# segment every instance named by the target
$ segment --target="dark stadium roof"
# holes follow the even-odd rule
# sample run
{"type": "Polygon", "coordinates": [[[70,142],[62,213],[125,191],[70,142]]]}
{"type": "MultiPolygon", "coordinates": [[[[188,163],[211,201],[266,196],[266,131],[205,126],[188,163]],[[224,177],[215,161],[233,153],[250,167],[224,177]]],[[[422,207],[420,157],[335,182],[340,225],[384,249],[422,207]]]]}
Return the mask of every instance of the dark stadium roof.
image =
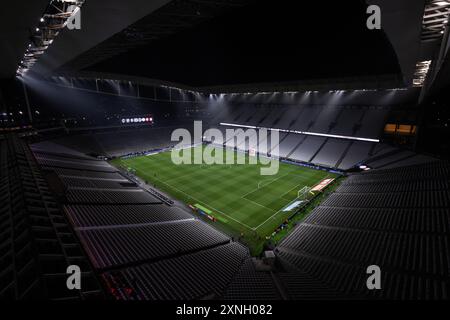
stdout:
{"type": "Polygon", "coordinates": [[[403,77],[404,85],[409,85],[420,50],[420,37],[424,0],[410,1],[363,0],[306,2],[281,0],[276,2],[247,0],[206,1],[183,0],[150,2],[142,0],[125,1],[86,1],[82,11],[82,30],[72,32],[65,30],[32,70],[42,75],[53,72],[70,74],[81,71],[104,72],[140,76],[194,86],[232,85],[247,83],[268,83],[343,77],[388,75],[403,77]],[[371,31],[366,28],[367,3],[382,5],[382,31],[371,31]]]}
{"type": "Polygon", "coordinates": [[[382,31],[372,31],[366,28],[366,8],[361,1],[334,2],[304,2],[283,0],[279,1],[261,1],[233,11],[218,18],[206,22],[193,29],[189,29],[134,50],[116,56],[89,68],[93,70],[107,71],[112,70],[127,74],[146,75],[155,78],[197,86],[225,85],[241,83],[293,81],[307,79],[378,74],[400,73],[396,55],[388,40],[382,31]]]}
{"type": "Polygon", "coordinates": [[[0,29],[2,33],[0,37],[0,79],[14,76],[19,62],[22,57],[27,44],[31,28],[37,23],[40,16],[43,11],[48,4],[48,0],[34,0],[29,2],[17,1],[12,1],[8,2],[8,8],[2,8],[0,23],[0,29]]]}

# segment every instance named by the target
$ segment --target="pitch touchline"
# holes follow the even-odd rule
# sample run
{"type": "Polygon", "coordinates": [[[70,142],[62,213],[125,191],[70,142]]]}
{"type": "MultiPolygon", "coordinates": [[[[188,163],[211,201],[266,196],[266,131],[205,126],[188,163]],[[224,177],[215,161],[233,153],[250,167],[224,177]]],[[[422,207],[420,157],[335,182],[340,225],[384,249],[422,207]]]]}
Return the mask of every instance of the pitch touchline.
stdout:
{"type": "MultiPolygon", "coordinates": [[[[251,230],[257,231],[256,230],[263,225],[268,221],[278,214],[282,209],[286,207],[287,206],[283,206],[282,208],[273,214],[273,215],[266,219],[266,220],[256,227],[251,230]]],[[[294,201],[295,199],[288,204],[288,205],[294,201]]]]}
{"type": "MultiPolygon", "coordinates": [[[[283,207],[272,215],[272,216],[267,219],[255,228],[252,230],[255,230],[256,231],[259,227],[263,225],[268,221],[278,214],[282,209],[286,207],[285,205],[284,207],[283,207]]],[[[290,203],[287,204],[289,205],[294,202],[297,198],[293,199],[290,203]]],[[[295,187],[293,188],[287,192],[287,193],[291,191],[291,190],[295,188],[295,187]]],[[[296,188],[298,186],[297,184],[296,188]]],[[[329,176],[328,174],[327,177],[329,176]]]]}
{"type": "MultiPolygon", "coordinates": [[[[256,230],[255,226],[253,228],[242,222],[228,215],[214,207],[204,202],[199,200],[183,191],[157,178],[155,178],[155,179],[173,189],[174,189],[190,198],[194,199],[194,200],[203,204],[222,214],[227,217],[251,230],[256,230]]],[[[275,211],[274,210],[264,206],[249,199],[244,198],[244,200],[250,201],[251,202],[261,207],[271,211],[275,211]]],[[[191,172],[191,173],[178,177],[167,180],[168,181],[172,180],[174,181],[178,179],[179,178],[191,175],[192,174],[196,172],[191,172]]],[[[284,176],[282,176],[276,179],[275,179],[269,183],[269,184],[278,179],[282,177],[284,176]]],[[[283,175],[285,176],[289,174],[289,173],[285,175],[283,175]]]]}
{"type": "Polygon", "coordinates": [[[220,213],[238,223],[242,225],[251,230],[254,230],[254,228],[252,228],[244,223],[230,216],[208,204],[204,202],[199,200],[183,191],[164,182],[158,179],[157,180],[173,189],[177,190],[177,191],[182,193],[190,198],[194,199],[194,200],[207,206],[220,213]]]}
{"type": "Polygon", "coordinates": [[[276,211],[273,209],[271,209],[254,201],[250,199],[244,198],[243,198],[244,200],[252,202],[254,204],[266,209],[272,211],[276,211]]]}
{"type": "MultiPolygon", "coordinates": [[[[274,217],[284,208],[294,202],[297,198],[294,199],[290,201],[287,205],[282,207],[281,209],[276,212],[271,216],[259,225],[253,229],[255,231],[260,227],[266,223],[268,221],[274,217]]],[[[301,183],[295,186],[295,187],[291,189],[287,192],[283,194],[280,198],[284,197],[283,196],[299,186],[301,183]]]]}
{"type": "MultiPolygon", "coordinates": [[[[297,188],[304,183],[300,183],[296,185],[292,188],[280,196],[280,198],[286,199],[284,197],[284,196],[293,190],[297,188]]],[[[305,179],[306,181],[306,178],[302,178],[305,179]]],[[[296,199],[295,197],[294,201],[296,199]]]]}
{"type": "MultiPolygon", "coordinates": [[[[279,180],[279,179],[284,177],[290,174],[291,173],[288,173],[272,180],[269,180],[270,182],[262,187],[263,188],[271,184],[277,180],[279,180]]],[[[241,198],[247,199],[248,198],[244,198],[248,195],[259,190],[260,189],[259,187],[243,195],[241,198]]]]}
{"type": "MultiPolygon", "coordinates": [[[[290,201],[287,205],[283,206],[271,216],[259,225],[251,229],[254,231],[255,231],[263,225],[268,221],[274,217],[279,213],[280,213],[282,209],[286,207],[288,205],[294,202],[297,198],[290,200],[290,201]]],[[[273,211],[275,211],[274,210],[259,204],[254,201],[251,200],[243,197],[242,198],[255,204],[270,210],[273,211]]],[[[284,200],[283,196],[287,194],[294,189],[303,183],[299,183],[288,191],[279,197],[280,199],[283,198],[284,200]]],[[[257,191],[258,190],[253,190],[253,191],[246,194],[245,196],[253,192],[257,191]]],[[[307,179],[306,178],[299,175],[297,175],[301,178],[303,179],[307,179]]],[[[270,185],[273,181],[278,180],[276,179],[269,183],[270,185]]],[[[291,174],[289,173],[285,175],[284,176],[285,176],[291,174]]],[[[277,178],[279,179],[279,178],[283,177],[282,175],[281,177],[277,178]]]]}

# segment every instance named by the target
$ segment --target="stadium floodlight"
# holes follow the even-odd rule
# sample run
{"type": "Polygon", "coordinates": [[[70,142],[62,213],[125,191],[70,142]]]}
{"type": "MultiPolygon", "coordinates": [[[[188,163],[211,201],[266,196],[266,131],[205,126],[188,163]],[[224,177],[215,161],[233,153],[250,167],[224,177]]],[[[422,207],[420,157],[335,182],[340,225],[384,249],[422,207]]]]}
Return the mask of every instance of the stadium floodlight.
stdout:
{"type": "Polygon", "coordinates": [[[414,75],[413,82],[413,86],[416,87],[421,87],[424,85],[427,75],[429,71],[432,60],[427,60],[425,61],[420,61],[416,63],[416,69],[414,75]]]}
{"type": "MultiPolygon", "coordinates": [[[[58,1],[51,0],[52,5],[48,7],[46,12],[39,18],[39,23],[37,27],[35,27],[32,37],[32,43],[28,44],[28,48],[25,53],[25,60],[27,60],[27,54],[33,44],[40,50],[35,55],[42,55],[44,52],[53,41],[55,37],[59,34],[59,30],[65,27],[72,16],[76,15],[85,1],[83,0],[56,0],[58,1]],[[55,8],[58,13],[53,13],[55,8]],[[71,8],[75,5],[75,9],[71,8]]],[[[28,63],[26,70],[22,69],[19,73],[23,75],[26,72],[35,64],[36,60],[33,60],[28,63]]]]}
{"type": "Polygon", "coordinates": [[[443,6],[450,5],[450,3],[447,1],[438,1],[434,3],[439,6],[443,6]]]}

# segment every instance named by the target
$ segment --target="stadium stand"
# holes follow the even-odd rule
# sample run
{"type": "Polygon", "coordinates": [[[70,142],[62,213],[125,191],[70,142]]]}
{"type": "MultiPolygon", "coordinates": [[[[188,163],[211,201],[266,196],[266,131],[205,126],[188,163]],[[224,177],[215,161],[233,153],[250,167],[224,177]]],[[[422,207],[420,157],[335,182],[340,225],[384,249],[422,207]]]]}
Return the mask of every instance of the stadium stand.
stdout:
{"type": "Polygon", "coordinates": [[[245,259],[245,261],[233,281],[228,287],[224,295],[224,299],[235,300],[258,300],[262,301],[269,300],[281,300],[282,298],[273,280],[272,276],[269,272],[257,271],[251,258],[245,259]]]}
{"type": "Polygon", "coordinates": [[[144,224],[157,223],[171,221],[179,221],[192,219],[191,215],[177,207],[171,207],[163,205],[133,205],[115,206],[111,205],[107,206],[85,205],[69,205],[64,207],[75,227],[78,228],[113,225],[138,224],[144,224]]]}
{"type": "MultiPolygon", "coordinates": [[[[289,312],[297,318],[321,309],[303,307],[292,300],[344,300],[399,301],[450,300],[450,144],[446,136],[450,136],[450,0],[303,1],[207,0],[137,0],[131,1],[37,0],[33,1],[2,1],[0,56],[0,300],[58,300],[74,302],[90,300],[144,301],[175,300],[183,302],[161,304],[164,314],[190,317],[207,305],[218,315],[213,303],[189,303],[184,300],[221,300],[218,305],[253,317],[263,307],[274,307],[273,315],[289,312]],[[81,288],[71,285],[81,276],[81,288]],[[370,286],[372,280],[382,283],[380,288],[370,286]]],[[[96,317],[75,305],[60,313],[51,306],[39,314],[36,307],[22,308],[44,318],[82,311],[84,317],[96,317]]],[[[372,305],[360,314],[343,302],[344,312],[366,316],[375,310],[372,305]]],[[[10,302],[13,312],[1,312],[5,318],[22,310],[10,302]]],[[[157,303],[151,303],[150,316],[156,318],[157,303]]],[[[338,313],[332,303],[327,311],[338,313]]]]}
{"type": "Polygon", "coordinates": [[[155,223],[145,225],[125,226],[118,226],[103,228],[77,228],[78,232],[82,241],[85,245],[87,251],[91,254],[94,264],[98,268],[117,267],[134,263],[170,257],[176,255],[181,255],[187,252],[192,252],[230,242],[229,238],[216,231],[202,222],[194,219],[190,220],[155,223]]]}
{"type": "Polygon", "coordinates": [[[298,160],[308,162],[312,159],[326,142],[327,138],[307,136],[295,150],[288,155],[288,158],[293,158],[291,159],[298,160]]]}
{"type": "Polygon", "coordinates": [[[209,299],[220,297],[232,278],[249,254],[247,249],[238,243],[231,243],[208,250],[204,250],[199,252],[136,267],[123,269],[119,271],[106,272],[102,276],[116,299],[133,300],[176,300],[209,299]]]}
{"type": "Polygon", "coordinates": [[[116,180],[96,178],[87,179],[83,177],[60,176],[60,178],[63,184],[67,187],[81,187],[90,188],[95,187],[93,188],[110,189],[119,189],[123,187],[136,187],[136,183],[131,183],[126,180],[116,180]]]}
{"type": "Polygon", "coordinates": [[[344,154],[341,158],[341,162],[337,164],[340,169],[346,169],[350,168],[356,164],[369,157],[369,154],[372,148],[372,143],[356,141],[351,143],[348,150],[344,154]]]}
{"type": "Polygon", "coordinates": [[[342,299],[342,297],[334,290],[330,288],[326,285],[320,281],[312,277],[307,273],[296,270],[292,272],[285,272],[277,274],[281,285],[289,298],[293,300],[304,300],[325,299],[329,300],[342,299]]]}
{"type": "MultiPolygon", "coordinates": [[[[221,123],[245,126],[249,125],[261,128],[270,128],[310,132],[322,134],[339,135],[361,138],[374,139],[380,138],[386,118],[389,112],[389,107],[371,106],[324,106],[320,105],[280,106],[269,108],[253,104],[247,104],[239,107],[226,105],[221,106],[229,111],[219,113],[211,122],[212,127],[218,126],[224,133],[227,126],[220,126],[221,123]],[[235,117],[230,116],[234,112],[239,115],[235,117]]],[[[348,170],[360,164],[370,164],[370,168],[387,168],[429,162],[433,160],[431,157],[392,147],[383,143],[343,139],[334,137],[311,136],[298,133],[286,133],[280,132],[279,152],[272,152],[273,156],[291,159],[297,161],[307,162],[326,167],[348,170]]],[[[256,145],[240,144],[237,148],[246,151],[250,149],[256,149],[256,145]]],[[[225,145],[229,147],[233,147],[232,140],[226,140],[225,145]]],[[[205,141],[211,141],[210,137],[206,136],[205,141]]],[[[222,141],[214,141],[219,145],[223,143],[222,141]]],[[[276,146],[271,146],[272,150],[276,146]]]]}
{"type": "Polygon", "coordinates": [[[67,198],[70,203],[81,204],[90,204],[94,203],[101,204],[109,204],[113,203],[120,204],[131,204],[135,203],[140,204],[159,204],[162,202],[157,198],[144,190],[137,188],[130,189],[126,188],[109,190],[111,189],[85,188],[69,188],[66,193],[67,198]]]}
{"type": "MultiPolygon", "coordinates": [[[[450,204],[449,181],[449,164],[438,161],[404,167],[374,170],[352,174],[274,249],[276,260],[274,265],[257,268],[247,249],[193,216],[179,205],[168,205],[105,162],[79,153],[67,147],[57,147],[52,143],[40,143],[31,146],[35,156],[28,152],[29,161],[38,161],[43,171],[35,165],[35,170],[49,176],[56,174],[62,185],[62,208],[54,201],[59,222],[67,219],[71,224],[64,229],[73,230],[72,241],[79,241],[109,294],[118,299],[186,299],[215,298],[253,300],[308,299],[448,299],[450,261],[449,216],[447,208],[450,204]],[[370,292],[365,288],[366,270],[375,261],[383,271],[382,286],[390,289],[370,292]]],[[[340,160],[345,161],[342,150],[359,148],[368,152],[370,144],[354,142],[348,145],[338,144],[332,148],[327,145],[331,139],[322,138],[320,150],[308,153],[308,157],[322,159],[331,166],[340,160]],[[329,158],[338,149],[342,152],[329,158]]],[[[1,140],[2,179],[7,176],[8,167],[4,164],[12,141],[26,150],[26,145],[16,138],[12,140],[1,140]]],[[[404,155],[403,151],[379,145],[372,163],[380,162],[385,157],[404,155]]],[[[290,148],[294,152],[312,137],[308,137],[290,148]]],[[[288,134],[282,141],[290,140],[288,134]]]]}
{"type": "Polygon", "coordinates": [[[450,194],[448,188],[449,164],[444,162],[434,162],[429,164],[382,170],[375,170],[360,174],[353,174],[325,201],[308,216],[275,250],[280,262],[285,267],[306,273],[325,284],[344,298],[361,297],[391,299],[449,299],[450,238],[448,233],[450,194]],[[384,274],[381,287],[389,289],[368,293],[365,287],[366,268],[376,260],[384,274]]]}
{"type": "Polygon", "coordinates": [[[103,293],[89,262],[76,237],[71,230],[63,213],[56,200],[53,196],[34,158],[27,145],[15,135],[6,135],[4,140],[0,140],[0,200],[2,204],[0,214],[0,251],[2,270],[0,277],[0,298],[5,299],[53,299],[76,300],[102,297],[103,293]],[[69,291],[65,286],[67,274],[65,272],[68,266],[75,264],[83,269],[82,280],[84,285],[81,291],[69,291]]]}
{"type": "Polygon", "coordinates": [[[333,139],[329,139],[315,155],[311,162],[333,168],[337,167],[337,163],[347,149],[351,142],[342,140],[333,139]]]}
{"type": "MultiPolygon", "coordinates": [[[[285,158],[289,156],[299,143],[299,142],[298,138],[296,134],[290,134],[285,134],[284,138],[280,137],[280,143],[278,147],[279,149],[279,156],[285,158]]],[[[306,137],[307,136],[303,136],[303,139],[299,141],[301,144],[306,137]]]]}
{"type": "MultiPolygon", "coordinates": [[[[219,113],[210,124],[204,124],[204,131],[208,128],[218,128],[223,134],[223,141],[219,138],[213,141],[217,145],[234,146],[233,139],[226,139],[226,126],[221,126],[220,123],[233,123],[238,125],[264,127],[269,123],[275,128],[330,134],[344,135],[374,139],[379,139],[388,109],[380,107],[293,106],[270,108],[253,105],[240,106],[242,109],[225,105],[225,111],[219,113]],[[370,123],[370,130],[365,130],[367,122],[370,123]],[[280,114],[278,118],[273,115],[280,114]]],[[[36,144],[36,155],[43,165],[62,168],[74,168],[95,171],[115,171],[106,164],[96,163],[88,160],[82,161],[88,155],[99,155],[109,157],[116,157],[144,153],[174,146],[178,143],[170,140],[173,130],[186,127],[194,138],[192,124],[183,123],[179,126],[128,128],[114,128],[96,131],[92,130],[72,133],[68,135],[36,144]],[[54,147],[60,157],[48,152],[45,156],[39,153],[37,148],[54,147]],[[69,154],[77,159],[77,163],[74,167],[66,155],[69,154]],[[93,170],[96,165],[101,166],[93,170]]],[[[431,157],[416,154],[407,150],[403,150],[380,143],[363,141],[349,140],[331,137],[312,136],[296,133],[279,133],[280,143],[271,147],[269,129],[267,143],[272,155],[289,159],[342,170],[348,170],[363,163],[373,168],[388,168],[432,161],[431,157]],[[274,150],[277,145],[280,151],[274,150]]],[[[244,151],[258,148],[258,144],[240,143],[237,148],[244,151]]],[[[204,140],[210,143],[212,138],[205,134],[204,140]]],[[[203,141],[197,137],[193,143],[200,143],[203,141]]],[[[266,140],[258,143],[266,144],[266,140]]]]}
{"type": "Polygon", "coordinates": [[[239,269],[244,260],[249,258],[249,250],[202,221],[195,218],[183,208],[167,205],[136,183],[130,180],[104,161],[93,158],[81,157],[76,152],[71,152],[65,147],[46,150],[46,146],[54,146],[53,143],[38,143],[31,148],[36,151],[36,160],[41,164],[45,174],[49,175],[56,174],[64,186],[62,198],[64,211],[95,269],[100,273],[104,284],[111,295],[118,299],[189,299],[220,296],[239,269]],[[58,154],[53,150],[63,150],[65,154],[58,154]],[[162,285],[161,280],[168,281],[169,285],[162,285]],[[173,277],[181,277],[173,284],[173,277]],[[64,161],[64,168],[59,164],[64,161]]]}
{"type": "MultiPolygon", "coordinates": [[[[185,128],[191,132],[193,138],[194,138],[192,122],[188,125],[184,124],[162,127],[121,128],[113,128],[95,131],[94,130],[74,131],[68,135],[54,139],[44,143],[42,147],[44,147],[48,144],[52,145],[54,144],[61,145],[60,150],[70,149],[74,149],[75,154],[94,155],[100,155],[108,157],[114,157],[160,149],[173,146],[179,142],[171,141],[171,133],[178,128],[185,128]]],[[[193,143],[201,142],[201,140],[195,141],[194,139],[193,143]]]]}
{"type": "Polygon", "coordinates": [[[51,167],[43,166],[43,170],[54,172],[61,177],[82,178],[84,177],[88,179],[102,179],[111,180],[128,181],[121,175],[117,172],[106,172],[94,171],[78,170],[74,170],[66,168],[51,167]]]}

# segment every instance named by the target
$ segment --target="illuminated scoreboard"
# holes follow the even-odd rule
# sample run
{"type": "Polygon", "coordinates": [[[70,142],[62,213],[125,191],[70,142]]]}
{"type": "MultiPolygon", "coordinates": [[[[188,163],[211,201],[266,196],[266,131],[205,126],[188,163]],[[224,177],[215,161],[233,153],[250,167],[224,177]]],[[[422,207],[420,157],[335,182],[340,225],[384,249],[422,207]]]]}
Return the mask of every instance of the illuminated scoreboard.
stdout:
{"type": "Polygon", "coordinates": [[[121,121],[122,124],[146,124],[144,123],[153,124],[153,123],[154,120],[152,116],[148,116],[139,116],[128,118],[122,118],[121,121]]]}

